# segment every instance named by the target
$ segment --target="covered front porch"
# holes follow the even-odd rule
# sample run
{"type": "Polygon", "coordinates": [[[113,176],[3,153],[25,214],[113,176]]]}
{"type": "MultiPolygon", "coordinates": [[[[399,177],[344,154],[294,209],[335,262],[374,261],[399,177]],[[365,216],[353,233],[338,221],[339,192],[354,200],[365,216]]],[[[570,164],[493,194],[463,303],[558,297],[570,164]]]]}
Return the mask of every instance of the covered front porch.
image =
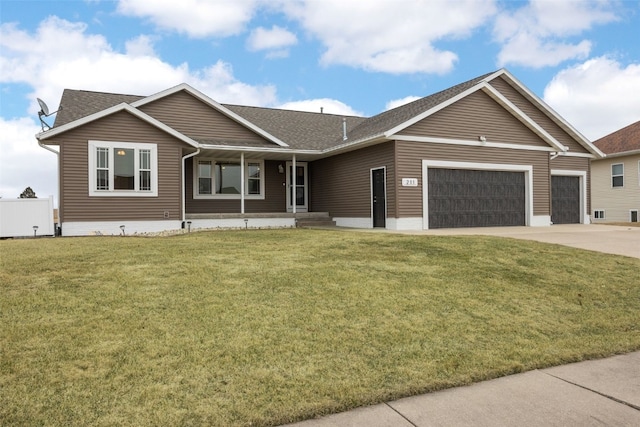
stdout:
{"type": "Polygon", "coordinates": [[[195,153],[190,153],[184,156],[184,175],[183,228],[246,228],[295,227],[310,223],[328,225],[332,223],[328,212],[313,212],[311,207],[310,186],[310,161],[312,156],[306,152],[301,154],[274,152],[272,148],[268,153],[255,148],[239,149],[223,149],[219,146],[214,149],[202,148],[195,153]]]}

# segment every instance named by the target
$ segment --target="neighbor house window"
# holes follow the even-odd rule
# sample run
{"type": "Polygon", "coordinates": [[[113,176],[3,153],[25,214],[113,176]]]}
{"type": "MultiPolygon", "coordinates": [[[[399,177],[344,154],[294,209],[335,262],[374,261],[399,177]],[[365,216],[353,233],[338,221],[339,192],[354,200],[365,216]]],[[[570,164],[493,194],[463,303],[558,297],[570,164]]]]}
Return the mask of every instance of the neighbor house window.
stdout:
{"type": "Polygon", "coordinates": [[[603,210],[595,210],[594,213],[594,219],[605,219],[605,211],[603,210]]]}
{"type": "Polygon", "coordinates": [[[144,144],[121,142],[89,141],[88,147],[89,179],[89,196],[157,196],[157,144],[144,144]]]}
{"type": "Polygon", "coordinates": [[[622,164],[613,164],[611,168],[612,172],[612,187],[623,187],[624,185],[624,165],[622,164]]]}
{"type": "Polygon", "coordinates": [[[194,198],[240,198],[243,182],[244,179],[244,187],[245,197],[252,198],[264,198],[264,178],[263,174],[264,162],[257,160],[246,160],[244,164],[244,177],[240,161],[228,160],[219,160],[197,159],[195,163],[196,166],[194,172],[196,182],[194,186],[194,198]]]}

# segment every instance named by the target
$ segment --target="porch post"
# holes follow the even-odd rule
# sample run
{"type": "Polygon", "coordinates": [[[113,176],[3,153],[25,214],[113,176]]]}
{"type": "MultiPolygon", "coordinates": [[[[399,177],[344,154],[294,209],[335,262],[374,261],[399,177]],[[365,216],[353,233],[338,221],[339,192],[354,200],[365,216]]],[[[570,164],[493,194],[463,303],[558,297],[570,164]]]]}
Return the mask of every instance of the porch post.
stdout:
{"type": "Polygon", "coordinates": [[[297,175],[296,166],[296,156],[294,153],[292,156],[292,165],[291,178],[290,176],[291,182],[291,188],[290,190],[291,192],[292,212],[295,216],[297,209],[297,199],[296,195],[297,193],[297,189],[296,185],[297,185],[296,179],[297,175]]]}
{"type": "Polygon", "coordinates": [[[244,152],[241,152],[240,173],[241,171],[241,214],[245,214],[245,171],[244,152]]]}

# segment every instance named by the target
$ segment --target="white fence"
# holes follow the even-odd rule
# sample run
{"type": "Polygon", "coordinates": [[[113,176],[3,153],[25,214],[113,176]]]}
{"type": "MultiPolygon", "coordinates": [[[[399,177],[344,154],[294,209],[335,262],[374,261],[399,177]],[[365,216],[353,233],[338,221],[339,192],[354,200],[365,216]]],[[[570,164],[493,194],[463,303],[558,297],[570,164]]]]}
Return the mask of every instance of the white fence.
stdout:
{"type": "Polygon", "coordinates": [[[46,199],[41,198],[27,199],[0,199],[0,237],[4,238],[8,237],[51,236],[55,235],[53,196],[46,199]]]}

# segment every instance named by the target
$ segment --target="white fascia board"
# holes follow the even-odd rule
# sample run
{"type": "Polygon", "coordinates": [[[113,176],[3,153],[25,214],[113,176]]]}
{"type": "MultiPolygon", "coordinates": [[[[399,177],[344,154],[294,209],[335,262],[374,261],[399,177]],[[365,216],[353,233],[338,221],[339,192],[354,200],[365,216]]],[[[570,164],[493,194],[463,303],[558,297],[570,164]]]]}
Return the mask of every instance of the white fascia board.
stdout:
{"type": "Polygon", "coordinates": [[[600,158],[594,154],[586,153],[568,152],[564,152],[566,153],[559,153],[560,158],[561,157],[579,157],[584,158],[595,159],[600,158]]]}
{"type": "Polygon", "coordinates": [[[589,140],[570,124],[552,108],[531,91],[506,69],[501,69],[501,70],[488,78],[486,80],[491,80],[501,75],[505,75],[508,79],[528,96],[530,100],[535,103],[555,121],[560,123],[561,127],[568,132],[573,134],[574,138],[584,147],[593,154],[600,157],[604,157],[606,155],[594,145],[589,140]]]}
{"type": "Polygon", "coordinates": [[[485,84],[482,89],[492,98],[518,119],[546,142],[557,150],[563,152],[568,151],[568,148],[563,145],[547,132],[539,125],[516,106],[503,95],[499,91],[489,84],[485,84]]]}
{"type": "Polygon", "coordinates": [[[610,158],[614,158],[619,157],[636,155],[640,154],[640,149],[636,149],[638,150],[633,150],[621,152],[605,154],[605,156],[603,157],[610,158]]]}
{"type": "Polygon", "coordinates": [[[284,148],[256,147],[232,146],[226,145],[204,144],[200,144],[199,148],[207,150],[211,150],[245,152],[275,153],[302,154],[318,155],[322,153],[321,151],[317,150],[300,150],[284,148]]]}
{"type": "Polygon", "coordinates": [[[196,148],[200,145],[196,141],[188,137],[163,123],[139,110],[131,105],[126,103],[122,103],[117,105],[93,114],[47,131],[35,136],[39,140],[44,140],[49,138],[108,116],[120,112],[127,112],[148,123],[176,138],[196,148]]]}
{"type": "Polygon", "coordinates": [[[226,108],[211,98],[196,89],[185,83],[181,84],[134,102],[131,105],[135,107],[139,107],[167,96],[181,91],[185,91],[206,104],[245,127],[246,127],[263,137],[282,147],[288,147],[289,145],[230,110],[226,108]]]}

